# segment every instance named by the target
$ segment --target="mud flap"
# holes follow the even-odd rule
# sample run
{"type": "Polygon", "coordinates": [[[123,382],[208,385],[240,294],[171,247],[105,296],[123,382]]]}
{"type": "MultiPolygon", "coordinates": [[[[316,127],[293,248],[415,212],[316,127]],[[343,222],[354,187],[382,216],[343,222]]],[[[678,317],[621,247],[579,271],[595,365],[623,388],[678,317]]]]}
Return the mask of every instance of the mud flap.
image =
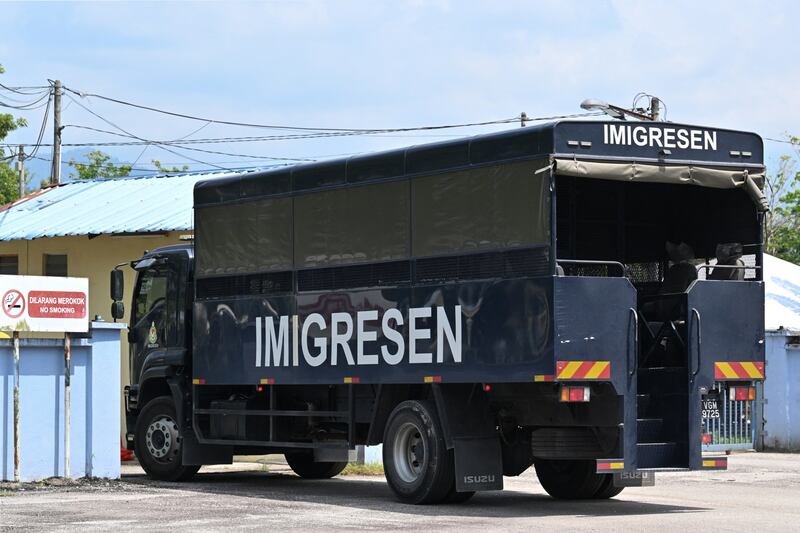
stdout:
{"type": "Polygon", "coordinates": [[[456,486],[457,492],[497,490],[503,490],[502,461],[502,454],[498,437],[488,437],[486,438],[454,438],[454,447],[456,486]]]}
{"type": "Polygon", "coordinates": [[[495,422],[486,400],[485,394],[480,387],[473,384],[452,384],[444,385],[434,384],[432,388],[442,426],[447,447],[454,452],[456,487],[457,492],[496,490],[503,490],[503,481],[502,452],[495,422]]]}
{"type": "Polygon", "coordinates": [[[629,472],[613,473],[613,483],[615,487],[647,487],[655,485],[655,472],[649,471],[637,471],[633,472],[629,472]]]}
{"type": "Polygon", "coordinates": [[[208,445],[200,444],[192,430],[182,431],[182,464],[188,465],[232,464],[233,452],[233,446],[221,445],[208,445]]]}

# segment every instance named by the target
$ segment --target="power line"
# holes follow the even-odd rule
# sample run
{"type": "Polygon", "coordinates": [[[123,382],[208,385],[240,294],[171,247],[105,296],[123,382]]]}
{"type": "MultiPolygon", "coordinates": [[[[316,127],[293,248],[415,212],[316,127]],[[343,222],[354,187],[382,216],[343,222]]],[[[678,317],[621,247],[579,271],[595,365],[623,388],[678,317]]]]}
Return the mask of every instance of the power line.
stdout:
{"type": "Polygon", "coordinates": [[[0,106],[13,109],[26,111],[29,110],[34,110],[44,106],[45,104],[37,105],[39,104],[50,96],[49,91],[37,99],[32,102],[26,103],[19,105],[15,105],[3,102],[0,101],[0,106]]]}
{"type": "Polygon", "coordinates": [[[31,153],[28,157],[35,156],[41,146],[41,142],[44,136],[45,131],[49,114],[51,99],[49,93],[48,94],[47,107],[46,107],[44,115],[35,147],[31,153]]]}
{"type": "Polygon", "coordinates": [[[320,132],[347,132],[370,133],[380,133],[427,130],[482,126],[514,122],[518,121],[517,117],[507,119],[461,124],[403,128],[373,128],[369,129],[359,128],[333,128],[311,127],[248,123],[225,120],[212,119],[170,111],[134,103],[93,93],[86,93],[65,87],[66,90],[81,97],[94,97],[122,105],[181,118],[215,124],[268,129],[275,129],[293,131],[320,132]]]}
{"type": "Polygon", "coordinates": [[[764,137],[764,139],[769,141],[781,143],[788,144],[795,146],[798,146],[799,142],[789,139],[779,139],[768,137],[764,137]]]}
{"type": "Polygon", "coordinates": [[[211,166],[223,170],[230,170],[220,166],[211,163],[205,162],[174,151],[174,150],[167,148],[161,144],[141,138],[118,126],[109,120],[96,113],[73,98],[69,95],[67,95],[70,99],[82,108],[99,119],[126,134],[137,139],[153,144],[164,150],[173,154],[207,166],[211,166]]]}
{"type": "MultiPolygon", "coordinates": [[[[137,146],[143,144],[147,146],[152,145],[177,145],[184,149],[219,155],[226,155],[234,157],[242,157],[258,159],[289,161],[313,161],[313,159],[303,158],[294,158],[271,156],[263,156],[225,152],[188,147],[183,144],[203,144],[188,140],[180,140],[154,141],[133,141],[101,144],[93,143],[65,143],[61,146],[137,146]]],[[[140,139],[136,136],[85,126],[75,125],[67,125],[63,127],[74,127],[108,134],[127,138],[140,139]]],[[[215,140],[214,144],[222,143],[225,141],[215,140]]]]}

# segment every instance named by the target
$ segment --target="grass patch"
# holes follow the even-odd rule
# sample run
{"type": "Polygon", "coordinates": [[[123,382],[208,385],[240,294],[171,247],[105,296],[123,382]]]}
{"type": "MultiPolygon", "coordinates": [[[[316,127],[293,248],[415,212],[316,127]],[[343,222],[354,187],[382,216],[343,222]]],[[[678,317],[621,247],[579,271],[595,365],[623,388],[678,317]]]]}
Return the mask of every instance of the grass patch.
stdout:
{"type": "Polygon", "coordinates": [[[380,476],[384,475],[384,469],[382,464],[378,463],[361,464],[349,463],[341,473],[340,475],[380,476]]]}

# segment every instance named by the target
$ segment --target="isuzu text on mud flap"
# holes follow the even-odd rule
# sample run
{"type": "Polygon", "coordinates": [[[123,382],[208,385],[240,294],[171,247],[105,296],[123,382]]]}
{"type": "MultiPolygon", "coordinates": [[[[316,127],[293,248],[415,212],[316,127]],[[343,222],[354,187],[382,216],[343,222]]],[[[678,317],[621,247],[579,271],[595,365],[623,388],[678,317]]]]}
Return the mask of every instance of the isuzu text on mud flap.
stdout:
{"type": "Polygon", "coordinates": [[[444,307],[416,307],[408,309],[407,340],[400,330],[404,325],[405,320],[401,311],[395,308],[386,310],[381,318],[377,310],[355,312],[355,321],[350,313],[331,313],[329,325],[322,314],[314,313],[307,316],[301,326],[297,315],[274,317],[255,317],[255,367],[299,366],[300,354],[307,365],[317,367],[326,363],[332,366],[343,365],[378,365],[381,361],[389,365],[397,365],[405,359],[411,364],[444,363],[446,353],[449,361],[460,363],[462,358],[462,320],[461,305],[456,305],[455,310],[455,324],[451,324],[444,307]],[[418,351],[418,342],[431,339],[432,329],[420,324],[421,320],[430,319],[435,316],[436,352],[418,351]],[[391,345],[376,347],[378,327],[391,345]],[[349,345],[355,339],[356,351],[355,355],[349,345]],[[292,347],[290,357],[290,338],[292,347]]]}

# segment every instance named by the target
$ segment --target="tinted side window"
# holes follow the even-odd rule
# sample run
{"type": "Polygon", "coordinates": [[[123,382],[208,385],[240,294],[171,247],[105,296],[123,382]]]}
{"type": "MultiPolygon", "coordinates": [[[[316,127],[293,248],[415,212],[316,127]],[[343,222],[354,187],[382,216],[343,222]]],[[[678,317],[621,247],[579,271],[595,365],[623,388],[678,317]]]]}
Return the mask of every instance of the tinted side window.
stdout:
{"type": "Polygon", "coordinates": [[[231,274],[253,273],[266,271],[287,270],[292,268],[292,198],[274,198],[250,202],[198,208],[195,211],[196,263],[198,277],[231,274]]]}
{"type": "Polygon", "coordinates": [[[412,254],[417,257],[449,253],[465,252],[483,249],[505,249],[549,242],[549,196],[548,173],[534,174],[540,164],[523,162],[422,177],[412,180],[412,193],[414,209],[412,254]]]}
{"type": "Polygon", "coordinates": [[[397,181],[364,186],[318,192],[297,196],[295,200],[295,264],[296,268],[401,259],[408,257],[409,233],[409,185],[407,181],[397,181]]]}

